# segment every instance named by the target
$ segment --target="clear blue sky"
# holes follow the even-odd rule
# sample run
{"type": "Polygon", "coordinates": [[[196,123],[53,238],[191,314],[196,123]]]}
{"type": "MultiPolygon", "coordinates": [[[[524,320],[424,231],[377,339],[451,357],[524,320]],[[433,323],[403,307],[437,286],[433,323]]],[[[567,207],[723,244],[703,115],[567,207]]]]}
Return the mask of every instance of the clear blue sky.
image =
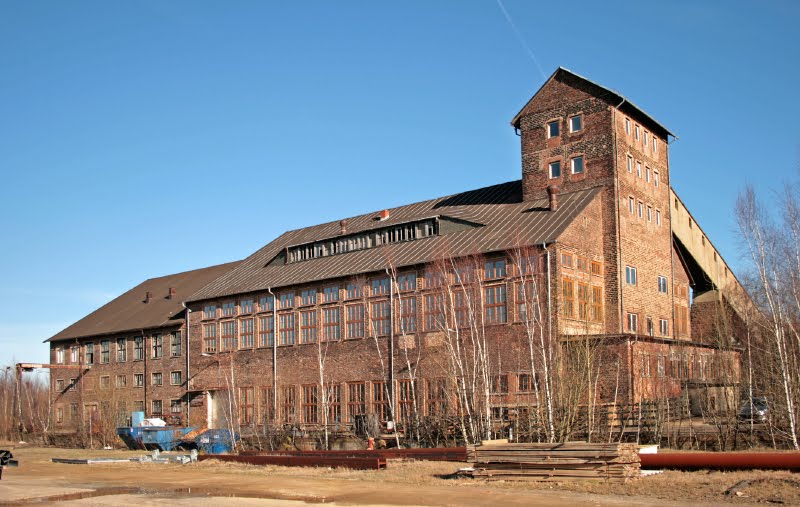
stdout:
{"type": "Polygon", "coordinates": [[[796,175],[800,156],[797,101],[800,3],[792,1],[554,2],[502,1],[519,34],[512,28],[496,0],[395,2],[139,1],[135,2],[0,0],[0,169],[2,173],[0,273],[0,363],[48,360],[45,339],[144,279],[243,258],[282,231],[519,178],[519,142],[508,122],[559,64],[623,93],[681,137],[671,147],[672,184],[732,266],[741,265],[731,212],[737,192],[748,180],[765,191],[796,175]]]}

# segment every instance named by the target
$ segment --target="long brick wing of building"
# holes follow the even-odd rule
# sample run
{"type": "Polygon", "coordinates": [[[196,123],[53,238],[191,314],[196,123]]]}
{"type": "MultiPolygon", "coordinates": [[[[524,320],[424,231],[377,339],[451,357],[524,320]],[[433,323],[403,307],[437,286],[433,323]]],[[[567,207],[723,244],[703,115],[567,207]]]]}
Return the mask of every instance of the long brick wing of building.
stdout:
{"type": "MultiPolygon", "coordinates": [[[[156,347],[153,336],[134,327],[156,329],[168,341],[188,334],[188,361],[172,390],[151,370],[130,372],[135,380],[115,387],[135,390],[133,407],[155,415],[166,412],[165,405],[188,424],[215,427],[232,423],[255,432],[267,427],[326,428],[336,431],[395,429],[408,433],[432,420],[458,421],[465,438],[552,423],[553,406],[563,389],[579,389],[577,405],[599,407],[613,420],[613,410],[653,400],[684,399],[686,407],[704,410],[733,395],[738,376],[737,309],[742,292],[734,276],[670,186],[668,148],[672,133],[620,94],[560,67],[511,121],[522,140],[522,179],[287,232],[240,262],[190,273],[196,291],[179,291],[189,310],[175,324],[164,314],[145,325],[133,317],[142,301],[126,294],[95,313],[50,339],[55,363],[66,354],[89,362],[88,352],[64,346],[65,341],[93,350],[102,334],[99,354],[110,364],[136,365],[112,346],[156,347]],[[151,391],[139,387],[149,374],[151,391]]],[[[74,387],[97,377],[100,385],[113,382],[96,367],[79,379],[54,379],[54,393],[62,400],[74,387]]],[[[56,421],[66,422],[56,403],[56,421]]]]}

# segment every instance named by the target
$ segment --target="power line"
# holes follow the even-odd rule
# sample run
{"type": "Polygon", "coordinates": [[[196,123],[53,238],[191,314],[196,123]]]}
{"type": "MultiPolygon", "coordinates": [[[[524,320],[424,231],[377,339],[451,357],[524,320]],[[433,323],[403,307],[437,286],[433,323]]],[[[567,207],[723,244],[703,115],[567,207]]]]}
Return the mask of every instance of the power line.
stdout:
{"type": "Polygon", "coordinates": [[[534,53],[525,40],[521,33],[517,28],[508,12],[504,6],[501,0],[496,0],[497,3],[500,9],[510,26],[520,44],[521,44],[535,64],[543,79],[547,78],[540,64],[534,53]]]}

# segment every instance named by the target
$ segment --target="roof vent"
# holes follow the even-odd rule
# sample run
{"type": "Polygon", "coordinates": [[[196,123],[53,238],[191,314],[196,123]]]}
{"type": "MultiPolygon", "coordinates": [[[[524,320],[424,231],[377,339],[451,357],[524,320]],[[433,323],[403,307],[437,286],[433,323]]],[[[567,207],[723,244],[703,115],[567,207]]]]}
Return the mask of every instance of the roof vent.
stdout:
{"type": "Polygon", "coordinates": [[[390,213],[388,209],[383,209],[385,210],[380,211],[376,217],[375,218],[376,221],[384,221],[388,219],[390,214],[390,213]]]}
{"type": "Polygon", "coordinates": [[[174,299],[176,295],[176,288],[174,287],[169,287],[168,295],[167,298],[170,299],[174,299]]]}
{"type": "Polygon", "coordinates": [[[346,234],[347,230],[347,221],[348,220],[344,219],[340,221],[340,234],[346,234]]]}
{"type": "Polygon", "coordinates": [[[146,291],[144,302],[144,303],[148,303],[151,301],[152,297],[152,292],[150,291],[146,291]]]}

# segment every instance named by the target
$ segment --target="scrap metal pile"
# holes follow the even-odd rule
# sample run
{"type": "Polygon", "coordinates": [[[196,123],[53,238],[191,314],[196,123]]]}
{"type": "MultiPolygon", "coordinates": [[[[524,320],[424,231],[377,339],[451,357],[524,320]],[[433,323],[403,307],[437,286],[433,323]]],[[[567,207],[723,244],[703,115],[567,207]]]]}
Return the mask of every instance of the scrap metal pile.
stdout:
{"type": "Polygon", "coordinates": [[[467,446],[468,461],[474,464],[473,477],[494,480],[547,480],[618,479],[622,480],[640,476],[640,458],[636,444],[570,442],[553,444],[527,443],[507,443],[507,441],[487,441],[481,446],[467,446]]]}

